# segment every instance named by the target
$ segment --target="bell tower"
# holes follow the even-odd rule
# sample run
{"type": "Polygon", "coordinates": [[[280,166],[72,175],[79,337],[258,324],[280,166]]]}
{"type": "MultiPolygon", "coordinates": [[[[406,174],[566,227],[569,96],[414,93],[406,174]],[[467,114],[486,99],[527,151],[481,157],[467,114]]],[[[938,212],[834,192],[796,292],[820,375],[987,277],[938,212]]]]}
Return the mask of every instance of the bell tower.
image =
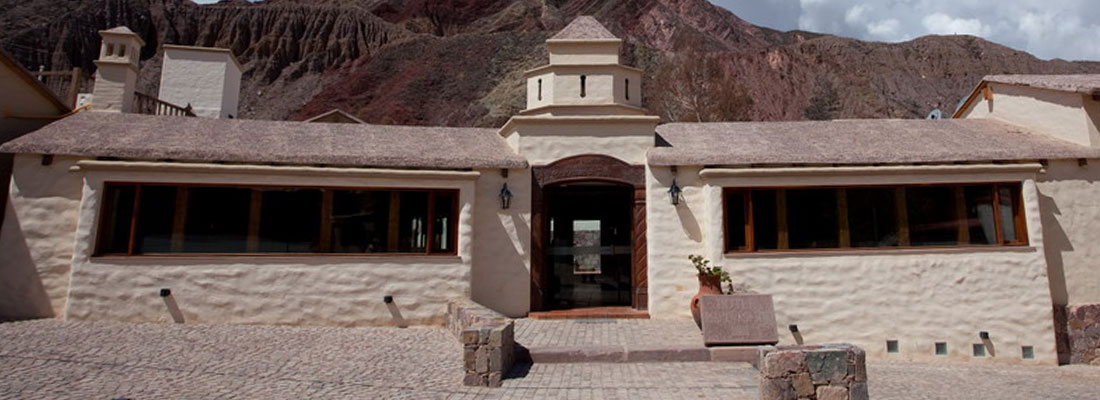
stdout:
{"type": "Polygon", "coordinates": [[[96,78],[93,91],[92,109],[96,111],[117,112],[133,112],[138,67],[139,53],[144,44],[143,40],[136,34],[125,26],[121,26],[99,32],[102,39],[101,50],[98,59],[94,61],[97,67],[96,78]]]}
{"type": "Polygon", "coordinates": [[[642,115],[646,112],[641,107],[641,90],[642,70],[619,64],[619,58],[622,42],[591,16],[582,16],[577,18],[561,31],[546,41],[549,54],[549,64],[526,72],[527,86],[527,107],[520,115],[642,115]]]}

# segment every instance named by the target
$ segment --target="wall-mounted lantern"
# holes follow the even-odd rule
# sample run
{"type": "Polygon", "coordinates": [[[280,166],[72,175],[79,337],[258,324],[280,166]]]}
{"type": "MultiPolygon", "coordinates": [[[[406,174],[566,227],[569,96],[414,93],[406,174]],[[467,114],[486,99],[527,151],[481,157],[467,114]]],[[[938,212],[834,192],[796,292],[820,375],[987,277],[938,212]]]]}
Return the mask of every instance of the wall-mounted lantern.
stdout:
{"type": "Polygon", "coordinates": [[[682,190],[678,185],[676,181],[675,176],[677,172],[677,168],[674,166],[670,168],[673,176],[673,180],[668,190],[669,199],[671,204],[675,206],[680,203],[682,190]]]}
{"type": "MultiPolygon", "coordinates": [[[[509,209],[511,201],[513,195],[508,188],[507,181],[502,186],[502,187],[499,193],[499,197],[501,201],[501,209],[509,209]]],[[[502,169],[501,172],[503,179],[508,177],[508,169],[502,169]]]]}

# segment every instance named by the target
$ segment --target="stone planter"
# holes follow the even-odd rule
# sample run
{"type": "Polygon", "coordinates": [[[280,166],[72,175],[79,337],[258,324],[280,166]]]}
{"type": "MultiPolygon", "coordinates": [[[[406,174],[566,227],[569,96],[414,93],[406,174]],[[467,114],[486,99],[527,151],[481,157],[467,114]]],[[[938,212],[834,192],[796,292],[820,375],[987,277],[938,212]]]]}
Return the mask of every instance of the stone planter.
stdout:
{"type": "Polygon", "coordinates": [[[705,346],[778,344],[778,336],[772,296],[763,294],[733,294],[731,295],[711,295],[703,296],[700,302],[703,337],[705,346]]]}
{"type": "Polygon", "coordinates": [[[700,311],[700,299],[706,295],[721,295],[721,278],[717,275],[709,275],[699,274],[698,277],[700,286],[698,291],[693,297],[689,306],[695,322],[702,329],[700,311]]]}

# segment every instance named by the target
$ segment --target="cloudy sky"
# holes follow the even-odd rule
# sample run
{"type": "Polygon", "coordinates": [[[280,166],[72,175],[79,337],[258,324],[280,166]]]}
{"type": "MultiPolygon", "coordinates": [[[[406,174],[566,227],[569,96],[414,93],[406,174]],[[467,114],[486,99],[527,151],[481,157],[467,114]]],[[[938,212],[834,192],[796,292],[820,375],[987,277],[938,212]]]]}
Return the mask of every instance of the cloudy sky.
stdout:
{"type": "Polygon", "coordinates": [[[1072,60],[1100,60],[1100,0],[792,0],[710,0],[752,23],[781,30],[799,29],[878,41],[903,41],[929,34],[967,34],[980,36],[992,41],[1029,52],[1041,58],[1062,58],[1072,60]]]}

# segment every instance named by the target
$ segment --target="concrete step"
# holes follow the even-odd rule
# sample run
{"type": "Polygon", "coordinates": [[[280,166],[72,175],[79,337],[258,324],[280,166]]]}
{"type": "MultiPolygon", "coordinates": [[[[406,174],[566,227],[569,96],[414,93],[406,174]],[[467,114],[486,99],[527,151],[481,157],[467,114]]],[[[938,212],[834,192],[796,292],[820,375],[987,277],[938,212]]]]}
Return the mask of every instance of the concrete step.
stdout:
{"type": "Polygon", "coordinates": [[[755,365],[757,361],[757,346],[690,347],[686,346],[597,346],[539,347],[527,348],[518,344],[516,354],[517,362],[540,363],[594,363],[673,362],[747,362],[755,365]]]}

